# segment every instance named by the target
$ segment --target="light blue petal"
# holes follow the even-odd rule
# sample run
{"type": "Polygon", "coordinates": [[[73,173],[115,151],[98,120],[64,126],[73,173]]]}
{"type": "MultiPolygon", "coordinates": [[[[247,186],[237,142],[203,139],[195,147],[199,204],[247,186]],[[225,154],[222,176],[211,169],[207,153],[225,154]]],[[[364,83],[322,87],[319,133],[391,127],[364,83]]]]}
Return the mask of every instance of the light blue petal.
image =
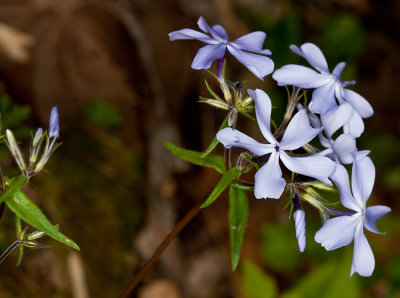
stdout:
{"type": "Polygon", "coordinates": [[[391,208],[390,208],[386,206],[379,205],[375,205],[377,206],[373,206],[366,208],[366,219],[364,222],[364,227],[370,231],[379,234],[384,234],[377,229],[376,225],[376,221],[388,213],[391,212],[391,208]]]}
{"type": "Polygon", "coordinates": [[[342,134],[334,142],[332,147],[334,151],[336,156],[342,164],[351,164],[353,161],[353,154],[356,150],[357,151],[355,139],[350,135],[346,134],[342,134]]]}
{"type": "Polygon", "coordinates": [[[356,138],[360,137],[364,130],[364,123],[361,117],[360,116],[357,112],[355,110],[353,114],[347,123],[343,125],[343,129],[344,133],[349,134],[355,138],[356,138]]]}
{"type": "Polygon", "coordinates": [[[372,275],[375,265],[375,261],[373,253],[371,248],[365,236],[363,230],[363,226],[361,222],[357,227],[355,234],[354,241],[354,250],[350,276],[351,276],[356,272],[361,276],[367,277],[372,275]]]}
{"type": "Polygon", "coordinates": [[[219,142],[223,144],[225,148],[238,147],[245,149],[249,151],[258,156],[261,156],[270,153],[274,151],[274,146],[270,144],[262,144],[256,141],[252,138],[235,129],[227,127],[223,129],[218,132],[216,136],[219,142]]]}
{"type": "Polygon", "coordinates": [[[304,252],[306,244],[306,228],[305,213],[303,210],[299,209],[300,210],[296,210],[293,214],[293,216],[295,223],[296,236],[300,252],[304,252]]]}
{"type": "Polygon", "coordinates": [[[223,58],[225,54],[226,48],[227,47],[223,44],[218,44],[214,45],[207,45],[199,49],[199,50],[192,63],[191,67],[194,69],[206,69],[210,68],[211,65],[214,60],[223,58]]]}
{"type": "Polygon", "coordinates": [[[320,128],[312,128],[310,124],[309,118],[305,109],[302,109],[295,114],[290,122],[287,127],[283,137],[280,143],[282,150],[293,150],[297,149],[305,144],[309,143],[321,130],[320,128]]]}
{"type": "Polygon", "coordinates": [[[322,52],[315,44],[309,43],[304,43],[299,49],[296,45],[291,45],[290,47],[292,51],[306,59],[313,67],[321,72],[328,73],[329,73],[329,71],[327,63],[325,58],[322,52]]]}
{"type": "Polygon", "coordinates": [[[321,244],[327,251],[333,250],[347,245],[351,243],[355,235],[356,227],[361,221],[361,215],[358,213],[350,216],[340,216],[327,220],[321,228],[321,229],[317,231],[314,238],[316,242],[321,244]]]}
{"type": "Polygon", "coordinates": [[[276,70],[272,75],[273,79],[277,81],[279,86],[292,85],[297,87],[306,89],[313,88],[318,88],[326,84],[332,80],[330,76],[322,75],[311,69],[300,65],[289,64],[282,67],[276,70]]]}
{"type": "Polygon", "coordinates": [[[228,36],[225,30],[222,26],[218,25],[214,25],[213,27],[212,25],[212,29],[217,33],[220,38],[226,41],[228,41],[228,36]]]}
{"type": "Polygon", "coordinates": [[[230,43],[233,44],[238,48],[243,50],[252,51],[254,52],[261,51],[266,37],[266,33],[260,31],[254,32],[245,35],[239,38],[232,42],[230,43]]]}
{"type": "Polygon", "coordinates": [[[338,106],[336,102],[334,94],[335,94],[335,86],[336,84],[333,79],[328,77],[327,79],[327,83],[319,87],[313,91],[311,101],[309,105],[309,108],[311,112],[320,114],[324,114],[334,109],[338,106]]]}
{"type": "Polygon", "coordinates": [[[344,68],[346,65],[346,63],[345,62],[341,62],[337,64],[334,69],[332,73],[333,76],[337,78],[337,80],[340,80],[341,76],[342,73],[344,68]]]}
{"type": "Polygon", "coordinates": [[[225,39],[219,34],[220,28],[216,31],[208,25],[208,24],[202,16],[201,16],[198,21],[197,23],[200,29],[205,32],[211,34],[213,38],[219,42],[222,42],[227,40],[225,39]]]}
{"type": "Polygon", "coordinates": [[[321,121],[325,131],[328,138],[331,138],[334,133],[346,123],[349,121],[352,116],[354,112],[354,111],[351,105],[347,103],[346,103],[337,107],[326,113],[321,115],[321,121]]]}
{"type": "Polygon", "coordinates": [[[270,157],[267,163],[259,169],[255,175],[255,181],[254,194],[257,199],[268,198],[279,199],[283,192],[286,184],[285,180],[282,177],[282,172],[279,165],[279,153],[273,152],[270,157]]]}
{"type": "Polygon", "coordinates": [[[352,192],[354,197],[362,202],[364,207],[365,207],[367,201],[372,191],[375,179],[375,167],[371,159],[367,156],[366,156],[358,160],[355,158],[352,169],[352,192]]]}
{"type": "Polygon", "coordinates": [[[219,43],[207,35],[198,31],[197,31],[190,29],[182,29],[180,30],[169,33],[169,39],[170,41],[179,40],[195,39],[209,44],[214,44],[219,43]]]}
{"type": "Polygon", "coordinates": [[[272,73],[274,69],[274,64],[272,60],[268,57],[261,55],[248,53],[238,49],[234,46],[228,44],[228,51],[241,63],[246,67],[257,77],[263,81],[263,77],[272,73]]]}
{"type": "Polygon", "coordinates": [[[326,157],[314,155],[310,156],[302,157],[290,157],[286,152],[280,151],[280,157],[285,166],[292,172],[307,176],[312,177],[321,181],[329,185],[333,185],[328,178],[328,177],[332,175],[336,167],[336,165],[333,161],[326,157]]]}
{"type": "Polygon", "coordinates": [[[344,99],[352,105],[353,107],[359,114],[362,118],[367,118],[373,115],[373,109],[372,107],[366,99],[357,93],[349,89],[343,89],[344,91],[344,99]]]}
{"type": "Polygon", "coordinates": [[[268,95],[262,90],[258,89],[254,90],[248,89],[248,93],[253,99],[255,103],[255,108],[258,125],[262,133],[266,140],[272,144],[276,144],[277,142],[273,135],[271,131],[270,124],[272,106],[271,101],[268,95]]]}
{"type": "Polygon", "coordinates": [[[351,192],[348,173],[344,166],[336,162],[336,168],[334,172],[330,177],[330,178],[334,183],[338,189],[340,193],[340,200],[342,205],[347,208],[361,213],[362,209],[363,209],[363,205],[361,201],[357,201],[353,196],[351,192]]]}

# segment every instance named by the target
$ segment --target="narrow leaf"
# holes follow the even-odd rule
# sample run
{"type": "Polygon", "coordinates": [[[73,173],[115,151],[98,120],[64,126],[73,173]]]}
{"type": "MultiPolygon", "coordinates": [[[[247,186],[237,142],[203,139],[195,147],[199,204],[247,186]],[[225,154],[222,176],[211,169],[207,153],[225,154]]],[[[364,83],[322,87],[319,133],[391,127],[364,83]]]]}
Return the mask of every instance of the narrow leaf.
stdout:
{"type": "Polygon", "coordinates": [[[17,192],[25,185],[28,180],[26,177],[22,176],[18,176],[11,179],[6,183],[8,184],[7,191],[1,196],[0,197],[0,203],[9,199],[10,198],[12,198],[16,192],[17,192]]]}
{"type": "Polygon", "coordinates": [[[244,185],[234,182],[232,182],[231,185],[239,189],[247,191],[254,191],[254,186],[250,186],[244,185]]]}
{"type": "Polygon", "coordinates": [[[193,150],[184,149],[173,144],[168,142],[163,142],[164,146],[172,153],[176,156],[191,163],[198,165],[212,168],[222,174],[225,172],[225,162],[223,157],[218,156],[210,155],[205,158],[202,158],[202,152],[192,151],[193,150]]]}
{"type": "Polygon", "coordinates": [[[79,250],[79,246],[60,232],[57,229],[53,224],[51,224],[44,214],[40,210],[40,209],[27,198],[25,194],[20,191],[17,191],[12,198],[8,198],[6,202],[7,206],[19,217],[32,226],[42,231],[54,239],[62,243],[75,249],[79,250]]]}
{"type": "MultiPolygon", "coordinates": [[[[218,144],[219,142],[216,137],[215,137],[209,146],[206,150],[201,156],[201,158],[204,158],[208,156],[215,148],[218,144]]],[[[226,117],[224,121],[222,123],[218,131],[224,129],[222,128],[226,128],[228,125],[228,117],[226,117]]]]}
{"type": "Polygon", "coordinates": [[[21,263],[23,255],[23,250],[24,248],[22,244],[19,244],[19,253],[17,261],[16,266],[19,266],[21,263]]]}
{"type": "Polygon", "coordinates": [[[236,168],[231,168],[229,171],[224,174],[214,189],[206,200],[202,205],[201,208],[204,208],[208,206],[214,202],[220,195],[231,182],[240,176],[240,171],[236,168]]]}
{"type": "Polygon", "coordinates": [[[236,269],[239,262],[241,249],[248,217],[248,203],[245,191],[236,187],[232,185],[230,186],[229,203],[229,220],[230,232],[231,254],[231,263],[233,272],[236,269]]]}

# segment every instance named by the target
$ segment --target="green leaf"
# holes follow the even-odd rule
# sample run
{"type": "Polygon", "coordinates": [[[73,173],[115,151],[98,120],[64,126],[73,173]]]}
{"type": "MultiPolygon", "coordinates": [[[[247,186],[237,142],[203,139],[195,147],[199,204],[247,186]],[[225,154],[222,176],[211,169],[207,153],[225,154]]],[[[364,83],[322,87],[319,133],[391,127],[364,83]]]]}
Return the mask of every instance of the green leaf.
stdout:
{"type": "Polygon", "coordinates": [[[244,185],[234,182],[232,182],[231,185],[239,189],[247,191],[254,191],[254,186],[248,186],[244,185]]]}
{"type": "Polygon", "coordinates": [[[243,280],[242,280],[244,296],[248,298],[272,298],[277,296],[277,288],[276,281],[272,277],[268,275],[254,264],[250,261],[246,260],[243,265],[243,280]]]}
{"type": "Polygon", "coordinates": [[[231,254],[231,260],[232,270],[235,270],[239,262],[241,249],[248,217],[248,203],[245,191],[241,189],[235,187],[231,184],[230,188],[229,203],[229,218],[230,232],[231,254]]]}
{"type": "Polygon", "coordinates": [[[220,195],[231,182],[240,176],[241,172],[236,168],[231,168],[229,171],[224,174],[214,189],[206,200],[201,206],[201,208],[204,208],[208,206],[214,202],[220,195]]]}
{"type": "Polygon", "coordinates": [[[118,111],[106,101],[102,99],[96,99],[91,102],[87,104],[83,107],[84,112],[86,116],[92,123],[108,127],[117,127],[121,125],[123,121],[122,117],[118,111]]]}
{"type": "Polygon", "coordinates": [[[7,206],[19,217],[32,226],[42,231],[54,239],[62,243],[75,249],[79,250],[79,246],[60,232],[58,230],[53,224],[51,224],[44,214],[40,210],[40,209],[27,198],[25,194],[20,191],[17,191],[12,198],[8,198],[6,201],[7,206]]]}
{"type": "Polygon", "coordinates": [[[15,177],[7,181],[6,184],[8,185],[7,188],[6,192],[1,196],[0,197],[0,203],[9,199],[10,198],[12,198],[15,194],[17,192],[25,185],[28,180],[26,177],[22,176],[17,176],[19,177],[15,177]]]}
{"type": "MultiPolygon", "coordinates": [[[[219,142],[216,137],[215,137],[212,142],[206,150],[201,156],[201,158],[204,158],[210,154],[215,148],[218,144],[219,142]]],[[[227,116],[221,125],[218,131],[222,130],[222,129],[227,127],[228,125],[228,118],[227,116]]]]}
{"type": "Polygon", "coordinates": [[[198,165],[212,168],[222,174],[225,172],[225,162],[223,157],[218,156],[210,155],[202,159],[202,152],[193,151],[193,150],[184,149],[173,144],[168,142],[163,142],[164,146],[172,153],[176,156],[191,163],[198,165]]]}
{"type": "Polygon", "coordinates": [[[331,259],[306,275],[291,289],[285,292],[280,296],[283,298],[301,298],[305,297],[310,298],[318,298],[322,297],[327,298],[334,298],[338,297],[345,298],[355,298],[362,297],[359,282],[359,277],[355,276],[349,279],[350,268],[352,256],[352,249],[347,248],[345,252],[331,259]],[[344,292],[343,289],[347,289],[344,292]]]}

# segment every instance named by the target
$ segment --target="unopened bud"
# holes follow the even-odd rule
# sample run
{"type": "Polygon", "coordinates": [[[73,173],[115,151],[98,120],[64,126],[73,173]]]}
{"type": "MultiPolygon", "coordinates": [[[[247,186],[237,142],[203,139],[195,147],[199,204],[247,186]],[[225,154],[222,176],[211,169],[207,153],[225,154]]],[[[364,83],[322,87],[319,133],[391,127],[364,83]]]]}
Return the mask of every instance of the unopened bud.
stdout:
{"type": "Polygon", "coordinates": [[[7,144],[11,152],[21,171],[25,174],[26,169],[26,165],[23,159],[23,157],[18,145],[16,141],[12,132],[8,129],[6,130],[7,142],[8,140],[7,144]]]}

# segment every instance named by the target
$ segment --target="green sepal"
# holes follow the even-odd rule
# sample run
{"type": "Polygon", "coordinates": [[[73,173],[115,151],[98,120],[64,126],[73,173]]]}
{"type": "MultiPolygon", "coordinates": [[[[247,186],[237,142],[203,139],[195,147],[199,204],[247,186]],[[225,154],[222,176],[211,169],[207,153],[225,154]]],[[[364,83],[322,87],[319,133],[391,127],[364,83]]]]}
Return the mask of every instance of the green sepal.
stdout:
{"type": "Polygon", "coordinates": [[[229,203],[229,219],[230,233],[231,255],[231,260],[232,272],[237,268],[239,262],[241,249],[248,217],[248,203],[245,191],[236,187],[231,184],[230,186],[229,203]]]}
{"type": "MultiPolygon", "coordinates": [[[[216,137],[215,137],[209,146],[206,150],[201,156],[201,158],[204,158],[208,156],[215,148],[218,144],[219,142],[216,137]]],[[[226,117],[222,123],[218,130],[219,131],[228,126],[228,117],[226,117]]]]}
{"type": "Polygon", "coordinates": [[[230,184],[236,188],[247,191],[254,191],[254,186],[248,186],[244,185],[234,182],[233,182],[230,184]]]}
{"type": "Polygon", "coordinates": [[[225,102],[225,101],[220,98],[211,88],[208,83],[206,79],[205,81],[205,84],[207,89],[210,93],[215,99],[220,101],[225,102]]]}
{"type": "Polygon", "coordinates": [[[228,172],[225,173],[219,181],[214,189],[206,200],[201,206],[201,208],[204,208],[208,206],[214,202],[220,195],[231,182],[240,176],[241,173],[239,169],[235,168],[231,168],[228,172]]]}
{"type": "Polygon", "coordinates": [[[68,238],[60,232],[57,229],[54,225],[50,223],[46,217],[36,205],[29,200],[23,192],[17,191],[12,198],[8,198],[6,201],[7,206],[20,218],[35,228],[42,231],[52,238],[62,243],[75,249],[80,250],[79,246],[75,242],[68,238]]]}
{"type": "Polygon", "coordinates": [[[24,248],[22,243],[21,243],[17,246],[19,246],[19,252],[17,261],[16,266],[19,266],[21,263],[23,255],[23,250],[24,248]]]}
{"type": "Polygon", "coordinates": [[[11,198],[15,195],[16,192],[20,191],[21,188],[26,184],[28,180],[26,177],[22,176],[18,176],[6,181],[6,187],[7,185],[6,192],[2,195],[0,197],[0,203],[7,200],[11,198]]]}
{"type": "Polygon", "coordinates": [[[225,162],[223,157],[213,155],[209,155],[202,159],[202,152],[193,151],[193,150],[184,149],[173,144],[165,141],[163,143],[166,148],[172,153],[176,156],[184,160],[197,165],[213,168],[217,171],[222,174],[225,172],[225,162]]]}

